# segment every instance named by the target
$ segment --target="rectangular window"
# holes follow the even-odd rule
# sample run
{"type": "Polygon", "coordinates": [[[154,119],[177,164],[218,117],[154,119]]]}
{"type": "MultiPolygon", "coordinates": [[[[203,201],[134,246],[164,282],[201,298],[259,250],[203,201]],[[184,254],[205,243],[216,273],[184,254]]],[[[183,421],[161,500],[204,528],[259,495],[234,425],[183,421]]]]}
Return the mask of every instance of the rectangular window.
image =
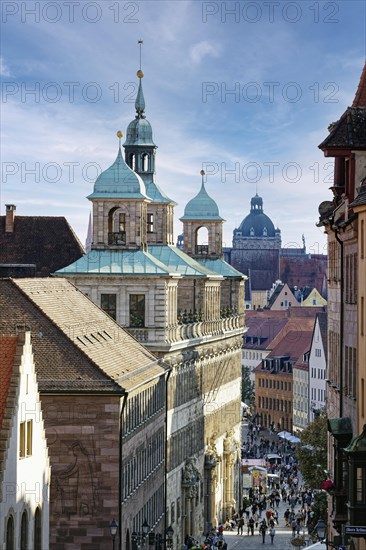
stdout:
{"type": "Polygon", "coordinates": [[[120,213],[119,216],[119,231],[121,232],[125,232],[126,230],[126,220],[125,213],[120,213]]]}
{"type": "Polygon", "coordinates": [[[117,295],[115,294],[101,294],[101,309],[106,312],[109,316],[115,320],[116,320],[116,301],[117,295]]]}
{"type": "Polygon", "coordinates": [[[138,328],[145,327],[145,295],[141,294],[131,294],[129,302],[129,326],[138,328]]]}
{"type": "Polygon", "coordinates": [[[19,453],[19,457],[24,458],[32,455],[32,448],[33,426],[33,422],[34,421],[30,420],[25,422],[25,421],[20,423],[20,432],[19,453]]]}
{"type": "Polygon", "coordinates": [[[321,349],[315,349],[315,356],[317,357],[321,357],[321,349]]]}
{"type": "Polygon", "coordinates": [[[147,216],[147,232],[150,233],[154,232],[154,216],[152,213],[148,213],[147,216]]]}

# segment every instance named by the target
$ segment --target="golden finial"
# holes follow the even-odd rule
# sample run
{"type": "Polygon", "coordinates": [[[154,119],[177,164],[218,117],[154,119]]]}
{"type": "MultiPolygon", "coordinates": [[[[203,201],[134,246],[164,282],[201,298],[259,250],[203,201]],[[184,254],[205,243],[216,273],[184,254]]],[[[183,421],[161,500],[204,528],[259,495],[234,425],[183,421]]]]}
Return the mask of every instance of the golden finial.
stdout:
{"type": "Polygon", "coordinates": [[[203,176],[205,175],[205,171],[203,169],[200,171],[200,175],[203,176]]]}
{"type": "Polygon", "coordinates": [[[136,74],[137,74],[137,77],[141,79],[142,77],[143,79],[144,74],[141,69],[139,69],[136,74]]]}
{"type": "Polygon", "coordinates": [[[119,139],[121,139],[123,137],[123,133],[119,130],[116,134],[119,139]]]}

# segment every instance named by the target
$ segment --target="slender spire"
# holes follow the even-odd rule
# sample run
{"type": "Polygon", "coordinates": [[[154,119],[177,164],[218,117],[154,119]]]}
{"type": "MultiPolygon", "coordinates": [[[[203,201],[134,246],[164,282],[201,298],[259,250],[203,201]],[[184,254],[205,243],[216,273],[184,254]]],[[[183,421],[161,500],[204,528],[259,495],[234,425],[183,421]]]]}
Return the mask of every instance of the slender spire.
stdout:
{"type": "Polygon", "coordinates": [[[360,79],[359,85],[353,102],[352,107],[356,108],[359,107],[366,107],[366,62],[365,62],[362,73],[360,79]]]}
{"type": "Polygon", "coordinates": [[[138,40],[138,42],[140,50],[140,67],[138,71],[137,72],[137,76],[139,79],[139,86],[137,95],[135,103],[136,114],[136,118],[145,118],[144,112],[145,108],[145,102],[142,87],[142,79],[144,75],[141,66],[142,48],[143,40],[138,40]]]}

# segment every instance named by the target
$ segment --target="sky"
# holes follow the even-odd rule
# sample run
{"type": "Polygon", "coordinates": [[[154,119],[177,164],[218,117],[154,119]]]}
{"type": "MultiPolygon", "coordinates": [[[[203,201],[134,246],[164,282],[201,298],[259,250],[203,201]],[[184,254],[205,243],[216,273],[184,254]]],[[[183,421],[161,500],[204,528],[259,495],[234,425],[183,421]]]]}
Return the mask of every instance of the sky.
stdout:
{"type": "Polygon", "coordinates": [[[337,121],[353,100],[365,60],[365,2],[360,0],[316,1],[202,1],[170,0],[160,1],[18,1],[1,2],[1,173],[0,206],[3,215],[7,204],[16,204],[18,215],[65,216],[81,241],[85,243],[91,203],[85,197],[91,193],[96,176],[114,162],[118,148],[117,130],[124,132],[135,114],[134,104],[138,83],[136,71],[141,67],[138,40],[142,40],[142,63],[146,118],[152,124],[154,141],[157,145],[156,182],[176,204],[175,236],[182,232],[180,218],[188,201],[198,193],[201,181],[200,170],[204,168],[206,190],[219,206],[220,214],[225,220],[223,242],[231,247],[233,231],[250,211],[250,199],[257,192],[263,199],[264,211],[281,230],[283,247],[301,247],[303,233],[309,253],[326,253],[326,241],[323,231],[316,227],[319,203],[331,199],[333,160],[324,157],[318,146],[327,135],[329,123],[337,121]]]}

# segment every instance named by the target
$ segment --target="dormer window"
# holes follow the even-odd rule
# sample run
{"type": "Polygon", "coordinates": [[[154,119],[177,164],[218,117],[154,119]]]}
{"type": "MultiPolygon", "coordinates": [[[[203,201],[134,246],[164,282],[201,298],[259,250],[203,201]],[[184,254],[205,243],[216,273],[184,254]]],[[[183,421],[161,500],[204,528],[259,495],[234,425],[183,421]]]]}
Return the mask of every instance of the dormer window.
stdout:
{"type": "Polygon", "coordinates": [[[263,236],[267,236],[267,229],[265,226],[263,229],[263,236]]]}
{"type": "Polygon", "coordinates": [[[255,232],[254,234],[254,229],[252,226],[250,229],[250,236],[254,236],[255,232]]]}

